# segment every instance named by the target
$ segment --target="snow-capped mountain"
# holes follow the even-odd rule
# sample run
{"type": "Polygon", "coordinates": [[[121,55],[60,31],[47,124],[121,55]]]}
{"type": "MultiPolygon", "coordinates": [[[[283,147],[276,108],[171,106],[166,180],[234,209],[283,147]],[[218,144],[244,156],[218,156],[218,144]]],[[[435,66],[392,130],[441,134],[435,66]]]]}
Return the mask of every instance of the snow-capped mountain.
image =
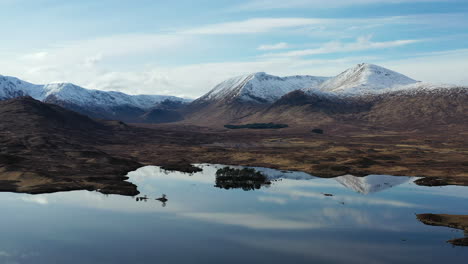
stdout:
{"type": "Polygon", "coordinates": [[[121,106],[126,106],[137,107],[146,110],[151,108],[163,101],[167,100],[180,102],[187,101],[185,99],[172,96],[152,95],[129,95],[124,93],[111,91],[109,92],[97,90],[86,89],[70,83],[58,83],[42,85],[37,85],[26,82],[14,77],[0,76],[0,99],[8,99],[20,96],[30,96],[37,100],[46,101],[51,96],[58,100],[84,107],[97,106],[111,108],[121,106]]]}
{"type": "Polygon", "coordinates": [[[21,96],[26,96],[28,95],[34,98],[39,98],[43,96],[43,85],[37,85],[26,82],[14,77],[4,76],[0,75],[0,100],[9,99],[21,96]]]}
{"type": "Polygon", "coordinates": [[[240,76],[229,79],[217,85],[209,92],[196,101],[200,102],[221,101],[231,101],[236,99],[243,102],[264,103],[271,103],[278,99],[282,96],[292,91],[306,88],[307,87],[316,87],[329,78],[325,77],[305,76],[298,76],[280,77],[267,74],[263,72],[256,73],[240,76]]]}
{"type": "Polygon", "coordinates": [[[396,186],[410,181],[414,177],[401,176],[377,175],[369,175],[365,177],[358,177],[351,175],[346,175],[335,178],[335,180],[347,188],[351,189],[355,191],[363,194],[367,194],[379,192],[396,186]]]}
{"type": "Polygon", "coordinates": [[[74,111],[96,118],[111,119],[115,119],[128,122],[146,122],[140,118],[147,112],[162,105],[171,102],[182,104],[189,102],[190,100],[173,96],[153,95],[129,95],[124,93],[112,91],[105,91],[86,89],[70,83],[58,83],[39,85],[26,82],[14,77],[0,76],[0,100],[9,99],[22,96],[29,96],[39,101],[56,104],[74,111]]]}
{"type": "Polygon", "coordinates": [[[399,73],[390,70],[376,65],[363,63],[357,65],[330,79],[321,84],[317,87],[311,87],[305,90],[310,92],[319,91],[336,94],[349,95],[362,95],[379,93],[394,88],[399,87],[400,90],[405,88],[408,85],[415,85],[419,82],[399,73]]]}

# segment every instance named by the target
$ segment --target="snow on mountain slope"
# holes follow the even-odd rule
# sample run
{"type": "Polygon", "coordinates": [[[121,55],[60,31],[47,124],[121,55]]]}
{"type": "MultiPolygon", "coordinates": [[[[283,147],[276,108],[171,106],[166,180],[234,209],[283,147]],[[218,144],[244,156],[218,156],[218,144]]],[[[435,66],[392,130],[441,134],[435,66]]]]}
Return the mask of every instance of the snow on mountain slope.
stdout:
{"type": "Polygon", "coordinates": [[[382,90],[386,90],[397,87],[402,87],[406,85],[413,85],[419,82],[401,74],[376,65],[363,63],[349,69],[335,77],[328,80],[323,83],[316,89],[313,87],[307,89],[308,92],[313,92],[317,90],[336,94],[351,95],[361,95],[378,93],[382,90]]]}
{"type": "Polygon", "coordinates": [[[30,96],[37,100],[45,101],[50,97],[54,97],[54,99],[84,107],[93,107],[110,108],[118,106],[128,106],[140,108],[146,110],[165,100],[175,101],[179,102],[186,101],[185,99],[172,96],[150,95],[129,95],[119,92],[110,92],[86,89],[69,83],[60,83],[41,85],[37,85],[26,82],[14,77],[0,76],[0,99],[8,99],[20,96],[30,96]]]}
{"type": "Polygon", "coordinates": [[[43,91],[42,86],[33,84],[26,82],[14,77],[4,76],[0,75],[0,100],[14,98],[19,96],[23,96],[28,95],[34,98],[42,96],[43,91]]]}
{"type": "Polygon", "coordinates": [[[344,186],[357,192],[364,194],[368,194],[382,191],[396,186],[410,181],[413,177],[401,176],[401,177],[386,175],[371,175],[364,177],[358,177],[351,175],[346,175],[335,178],[335,180],[344,186]]]}
{"type": "Polygon", "coordinates": [[[55,84],[48,84],[44,86],[45,93],[43,98],[39,98],[39,100],[44,100],[53,95],[56,99],[82,106],[94,106],[105,107],[128,106],[137,107],[145,110],[154,107],[156,104],[165,100],[178,101],[184,101],[184,99],[172,96],[150,95],[129,95],[119,92],[110,91],[110,92],[86,89],[69,83],[59,83],[55,84]]]}
{"type": "Polygon", "coordinates": [[[316,87],[329,78],[324,77],[306,76],[298,76],[280,77],[267,74],[262,72],[231,78],[217,85],[208,93],[198,100],[203,102],[210,101],[217,101],[238,99],[245,102],[270,103],[278,99],[282,96],[292,91],[302,89],[306,87],[316,87]]]}

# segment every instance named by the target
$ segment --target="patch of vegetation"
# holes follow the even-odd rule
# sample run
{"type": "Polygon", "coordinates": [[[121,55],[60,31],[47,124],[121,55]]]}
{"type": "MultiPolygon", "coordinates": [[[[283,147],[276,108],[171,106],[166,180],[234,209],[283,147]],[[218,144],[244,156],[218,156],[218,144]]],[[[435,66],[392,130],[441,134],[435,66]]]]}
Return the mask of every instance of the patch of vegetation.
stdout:
{"type": "Polygon", "coordinates": [[[319,128],[316,128],[311,131],[313,133],[320,134],[324,134],[324,130],[319,128]]]}
{"type": "Polygon", "coordinates": [[[223,127],[230,129],[245,129],[243,128],[252,129],[276,129],[287,128],[288,126],[287,124],[283,124],[267,123],[251,123],[253,124],[235,125],[226,125],[223,127]]]}
{"type": "Polygon", "coordinates": [[[216,182],[215,187],[216,187],[228,190],[231,189],[242,189],[245,191],[249,191],[259,189],[263,186],[267,186],[271,185],[271,181],[264,175],[254,169],[249,168],[237,169],[227,167],[220,169],[216,172],[216,182]]]}

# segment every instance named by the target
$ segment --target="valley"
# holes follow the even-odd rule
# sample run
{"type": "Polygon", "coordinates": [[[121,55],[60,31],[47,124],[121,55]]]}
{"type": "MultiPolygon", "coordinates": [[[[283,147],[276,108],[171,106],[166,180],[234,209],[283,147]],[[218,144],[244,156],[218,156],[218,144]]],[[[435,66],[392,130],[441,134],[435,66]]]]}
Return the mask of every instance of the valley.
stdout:
{"type": "Polygon", "coordinates": [[[377,130],[373,128],[347,125],[322,126],[323,134],[312,133],[312,128],[290,127],[278,130],[222,129],[170,124],[150,125],[128,125],[121,122],[96,121],[55,106],[41,103],[32,99],[25,98],[0,102],[4,124],[0,127],[2,147],[1,160],[3,190],[34,193],[81,189],[97,190],[106,193],[136,194],[136,189],[124,181],[127,172],[143,165],[179,166],[184,167],[191,163],[211,163],[267,167],[276,169],[301,171],[321,177],[334,177],[346,174],[360,175],[377,174],[434,177],[443,185],[444,180],[464,184],[468,181],[466,158],[467,152],[466,131],[453,129],[449,135],[444,131],[445,127],[433,127],[431,131],[402,131],[377,130]]]}
{"type": "Polygon", "coordinates": [[[3,94],[12,98],[0,101],[0,141],[2,145],[0,152],[1,190],[35,193],[85,189],[109,193],[132,195],[137,193],[136,187],[125,181],[127,172],[144,165],[155,165],[190,171],[192,163],[209,163],[264,167],[305,172],[319,177],[335,177],[348,174],[357,175],[381,174],[424,177],[431,177],[418,182],[425,185],[468,184],[468,145],[467,136],[468,112],[468,89],[461,87],[438,87],[417,82],[410,78],[375,65],[360,64],[333,78],[308,76],[277,77],[263,73],[254,74],[233,78],[220,84],[207,94],[192,102],[172,97],[116,95],[112,93],[89,90],[72,85],[59,85],[37,86],[14,79],[2,77],[3,94]],[[138,112],[149,122],[143,122],[127,109],[138,107],[138,112]],[[113,112],[118,121],[108,121],[109,116],[92,114],[113,112]],[[116,107],[127,110],[115,111],[116,107]],[[77,109],[77,102],[83,102],[77,109]],[[93,98],[93,103],[86,98],[93,98]]]}

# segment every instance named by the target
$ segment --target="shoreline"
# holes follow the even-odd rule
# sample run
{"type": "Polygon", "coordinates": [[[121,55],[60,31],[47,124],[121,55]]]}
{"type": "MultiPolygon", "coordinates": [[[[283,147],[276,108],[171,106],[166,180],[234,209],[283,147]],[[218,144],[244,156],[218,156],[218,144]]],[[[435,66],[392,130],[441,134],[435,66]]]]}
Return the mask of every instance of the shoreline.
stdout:
{"type": "Polygon", "coordinates": [[[289,128],[278,130],[233,130],[176,125],[167,125],[138,127],[133,124],[124,127],[113,128],[112,133],[100,133],[93,142],[82,140],[87,135],[75,136],[70,141],[69,136],[44,135],[42,140],[47,142],[54,140],[54,144],[46,144],[18,147],[18,143],[31,136],[27,134],[21,137],[10,139],[12,148],[7,146],[7,153],[0,153],[0,190],[29,193],[41,193],[72,190],[99,190],[104,194],[138,195],[137,187],[125,181],[127,173],[147,165],[161,166],[168,169],[190,172],[195,169],[189,164],[201,163],[226,164],[239,166],[264,167],[280,170],[301,171],[318,177],[329,178],[350,174],[356,176],[376,174],[423,177],[415,183],[426,186],[457,185],[468,185],[468,145],[463,130],[449,134],[438,131],[427,132],[415,131],[387,131],[345,126],[325,127],[324,134],[313,133],[305,128],[289,128]]]}

